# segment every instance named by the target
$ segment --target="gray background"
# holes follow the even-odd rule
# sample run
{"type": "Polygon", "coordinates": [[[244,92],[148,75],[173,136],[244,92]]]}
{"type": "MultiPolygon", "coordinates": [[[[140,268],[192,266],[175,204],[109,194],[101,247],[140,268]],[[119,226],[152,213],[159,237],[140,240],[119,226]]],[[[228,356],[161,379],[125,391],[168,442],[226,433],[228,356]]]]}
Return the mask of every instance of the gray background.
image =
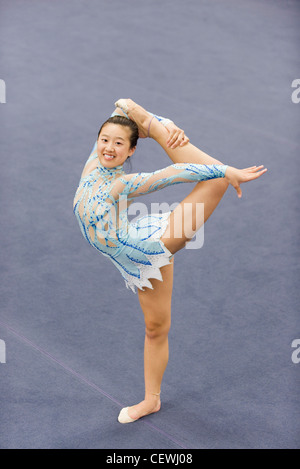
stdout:
{"type": "MultiPolygon", "coordinates": [[[[7,362],[0,365],[0,444],[1,448],[299,448],[299,365],[292,362],[291,342],[300,337],[299,312],[299,104],[293,104],[291,82],[300,76],[299,62],[300,8],[299,1],[251,0],[166,0],[162,1],[120,0],[0,1],[1,78],[7,83],[6,104],[0,104],[1,128],[1,299],[0,338],[6,342],[7,362]],[[269,171],[262,179],[243,186],[243,197],[240,201],[231,187],[206,226],[203,249],[182,251],[176,255],[169,364],[163,380],[161,411],[131,425],[120,425],[116,420],[121,406],[135,404],[143,398],[143,357],[144,323],[137,296],[127,290],[116,268],[84,241],[71,209],[81,170],[95,141],[99,126],[113,110],[115,99],[130,97],[151,111],[170,118],[184,129],[194,144],[223,162],[240,168],[263,163],[269,171]]],[[[131,171],[152,171],[172,163],[154,141],[140,141],[131,171]]],[[[145,202],[179,202],[193,187],[185,183],[145,197],[145,202]]]]}

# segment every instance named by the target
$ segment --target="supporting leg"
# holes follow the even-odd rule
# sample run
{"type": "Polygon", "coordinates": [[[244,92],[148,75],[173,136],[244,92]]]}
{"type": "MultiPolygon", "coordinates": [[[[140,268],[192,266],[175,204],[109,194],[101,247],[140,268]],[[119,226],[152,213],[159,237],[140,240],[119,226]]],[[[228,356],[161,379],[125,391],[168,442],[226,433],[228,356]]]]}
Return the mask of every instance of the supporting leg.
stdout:
{"type": "Polygon", "coordinates": [[[171,323],[171,302],[173,282],[173,260],[172,263],[161,268],[163,282],[156,279],[151,279],[153,290],[146,288],[144,291],[138,290],[140,304],[145,318],[144,370],[145,388],[145,399],[138,404],[128,408],[127,412],[130,419],[136,420],[146,415],[159,411],[161,406],[160,395],[161,385],[163,377],[168,361],[169,355],[168,334],[171,323]]]}

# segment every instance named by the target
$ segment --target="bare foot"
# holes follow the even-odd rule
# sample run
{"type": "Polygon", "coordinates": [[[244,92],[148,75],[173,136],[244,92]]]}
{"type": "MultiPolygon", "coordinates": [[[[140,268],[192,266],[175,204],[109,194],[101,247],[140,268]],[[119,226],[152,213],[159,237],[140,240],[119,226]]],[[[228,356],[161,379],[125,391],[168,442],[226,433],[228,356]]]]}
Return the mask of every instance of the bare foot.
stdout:
{"type": "Polygon", "coordinates": [[[130,119],[132,119],[138,125],[140,137],[145,139],[148,135],[149,125],[153,117],[141,106],[136,103],[130,99],[119,99],[116,103],[122,110],[124,109],[130,119]]]}

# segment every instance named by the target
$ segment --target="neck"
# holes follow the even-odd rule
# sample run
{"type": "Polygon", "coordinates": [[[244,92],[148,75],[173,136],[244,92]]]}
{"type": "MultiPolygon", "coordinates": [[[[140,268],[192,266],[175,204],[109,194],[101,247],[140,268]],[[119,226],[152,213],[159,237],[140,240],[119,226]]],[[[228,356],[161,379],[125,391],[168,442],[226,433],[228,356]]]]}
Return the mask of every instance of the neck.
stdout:
{"type": "Polygon", "coordinates": [[[118,165],[114,167],[107,167],[103,166],[99,161],[99,163],[98,167],[101,172],[108,175],[109,174],[115,174],[124,173],[123,165],[118,165]]]}

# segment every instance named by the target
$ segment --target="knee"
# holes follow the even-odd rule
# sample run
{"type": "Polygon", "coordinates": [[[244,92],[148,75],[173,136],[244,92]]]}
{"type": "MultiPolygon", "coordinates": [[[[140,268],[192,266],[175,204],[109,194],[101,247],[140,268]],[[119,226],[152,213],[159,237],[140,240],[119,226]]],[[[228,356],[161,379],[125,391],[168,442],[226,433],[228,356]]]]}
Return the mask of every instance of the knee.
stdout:
{"type": "Polygon", "coordinates": [[[171,324],[170,320],[163,319],[165,320],[155,320],[157,321],[151,320],[146,322],[145,333],[147,338],[151,340],[160,338],[162,339],[168,336],[171,324]]]}

